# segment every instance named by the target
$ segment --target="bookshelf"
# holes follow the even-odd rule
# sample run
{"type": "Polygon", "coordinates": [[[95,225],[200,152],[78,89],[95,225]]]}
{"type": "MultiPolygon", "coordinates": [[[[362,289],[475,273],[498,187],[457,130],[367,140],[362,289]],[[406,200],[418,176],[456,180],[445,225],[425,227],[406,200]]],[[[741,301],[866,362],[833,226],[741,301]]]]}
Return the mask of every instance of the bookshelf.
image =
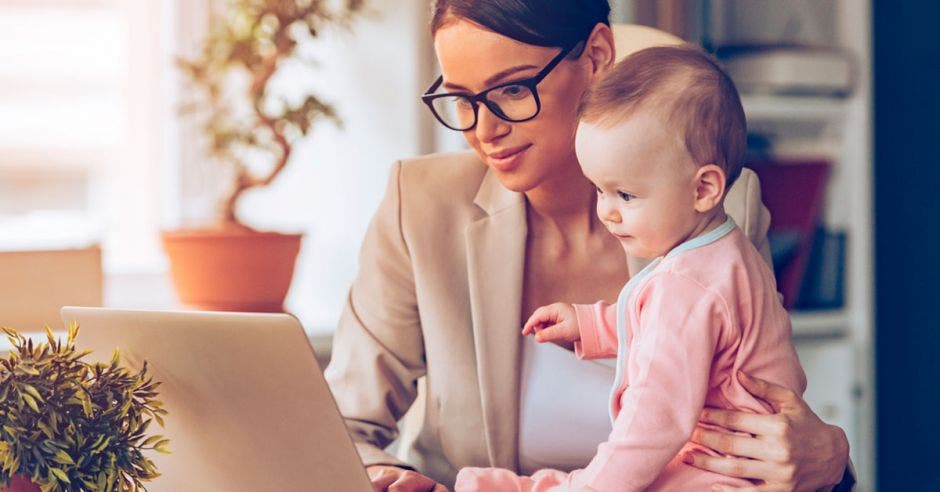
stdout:
{"type": "Polygon", "coordinates": [[[844,97],[741,94],[749,129],[772,137],[774,154],[782,158],[825,158],[833,163],[820,220],[826,229],[843,232],[846,237],[843,274],[843,306],[833,309],[791,312],[794,340],[810,383],[804,398],[822,419],[843,428],[848,436],[860,491],[874,490],[875,466],[873,319],[873,241],[872,176],[871,27],[870,4],[869,0],[833,0],[836,44],[854,57],[857,79],[853,92],[844,97]]]}
{"type": "Polygon", "coordinates": [[[841,98],[818,96],[775,96],[760,94],[742,94],[742,102],[748,117],[749,123],[756,122],[795,122],[806,121],[831,122],[838,123],[844,118],[845,110],[845,103],[841,98]]]}

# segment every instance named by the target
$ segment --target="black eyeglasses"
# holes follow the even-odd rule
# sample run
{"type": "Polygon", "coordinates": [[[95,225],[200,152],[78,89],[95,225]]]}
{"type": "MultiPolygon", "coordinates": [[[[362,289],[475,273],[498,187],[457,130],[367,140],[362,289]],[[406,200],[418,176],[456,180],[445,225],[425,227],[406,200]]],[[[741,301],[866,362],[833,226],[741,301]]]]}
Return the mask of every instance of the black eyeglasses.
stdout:
{"type": "Polygon", "coordinates": [[[545,66],[541,71],[531,78],[504,83],[490,88],[476,94],[464,93],[433,93],[443,84],[443,75],[439,76],[421,98],[437,119],[446,127],[456,131],[468,131],[476,126],[478,118],[478,107],[481,102],[497,117],[510,122],[523,122],[533,119],[539,114],[541,106],[536,87],[578,44],[564,49],[545,66]]]}

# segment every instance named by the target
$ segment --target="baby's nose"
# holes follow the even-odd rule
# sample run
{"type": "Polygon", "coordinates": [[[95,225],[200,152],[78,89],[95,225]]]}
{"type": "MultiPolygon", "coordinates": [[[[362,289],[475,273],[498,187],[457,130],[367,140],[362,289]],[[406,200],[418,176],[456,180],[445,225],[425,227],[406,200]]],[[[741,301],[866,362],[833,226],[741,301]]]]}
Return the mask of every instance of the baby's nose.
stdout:
{"type": "Polygon", "coordinates": [[[622,220],[622,218],[618,211],[613,207],[607,207],[599,212],[601,212],[600,218],[605,222],[608,223],[620,223],[622,220]]]}

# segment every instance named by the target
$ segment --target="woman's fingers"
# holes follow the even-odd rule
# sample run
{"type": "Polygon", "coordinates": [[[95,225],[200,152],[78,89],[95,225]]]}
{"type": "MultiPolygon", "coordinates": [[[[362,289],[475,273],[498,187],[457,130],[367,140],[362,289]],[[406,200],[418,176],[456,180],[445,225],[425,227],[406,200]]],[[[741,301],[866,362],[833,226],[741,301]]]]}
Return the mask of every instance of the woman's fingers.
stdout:
{"type": "Polygon", "coordinates": [[[736,487],[720,484],[711,487],[711,492],[790,492],[792,489],[776,484],[767,484],[754,486],[740,487],[736,487]]]}
{"type": "Polygon", "coordinates": [[[698,427],[693,433],[691,440],[719,452],[745,458],[761,460],[773,460],[779,457],[773,452],[773,448],[769,448],[766,443],[749,435],[739,435],[698,427]]]}
{"type": "MultiPolygon", "coordinates": [[[[718,457],[705,454],[692,452],[684,458],[684,462],[693,466],[727,476],[732,477],[751,479],[755,477],[764,477],[765,483],[753,490],[767,491],[772,490],[778,490],[778,486],[783,488],[779,490],[792,490],[792,483],[792,467],[782,467],[767,462],[733,457],[718,457]]],[[[752,490],[747,488],[737,488],[725,485],[719,485],[727,490],[752,490]]]]}
{"type": "Polygon", "coordinates": [[[791,390],[787,388],[767,381],[759,378],[753,377],[741,371],[737,371],[738,380],[745,389],[754,396],[759,398],[769,403],[776,412],[780,412],[783,408],[797,406],[805,406],[803,400],[791,390]]]}
{"type": "Polygon", "coordinates": [[[380,466],[371,466],[367,468],[373,487],[374,492],[447,492],[446,487],[425,476],[413,471],[393,466],[380,466]]]}
{"type": "MultiPolygon", "coordinates": [[[[774,414],[767,415],[747,413],[738,411],[710,408],[706,408],[701,415],[701,421],[735,431],[758,435],[776,435],[784,431],[785,423],[781,422],[781,417],[774,414]]],[[[722,449],[715,449],[722,452],[730,452],[722,449]]]]}
{"type": "Polygon", "coordinates": [[[766,476],[768,471],[768,465],[764,462],[748,459],[728,457],[719,457],[693,452],[687,454],[684,458],[684,462],[696,467],[730,477],[745,478],[750,478],[758,476],[766,476]]]}
{"type": "Polygon", "coordinates": [[[796,392],[740,372],[736,375],[743,387],[756,397],[765,401],[775,409],[776,414],[760,415],[720,409],[705,409],[701,415],[701,421],[734,431],[752,434],[753,438],[746,436],[722,437],[722,430],[702,430],[695,441],[736,458],[694,456],[696,466],[712,471],[763,481],[755,490],[814,490],[839,483],[848,458],[848,443],[843,431],[820,420],[796,392]]]}
{"type": "Polygon", "coordinates": [[[436,492],[439,484],[428,478],[415,472],[407,471],[402,474],[392,483],[387,488],[387,492],[436,492]]]}

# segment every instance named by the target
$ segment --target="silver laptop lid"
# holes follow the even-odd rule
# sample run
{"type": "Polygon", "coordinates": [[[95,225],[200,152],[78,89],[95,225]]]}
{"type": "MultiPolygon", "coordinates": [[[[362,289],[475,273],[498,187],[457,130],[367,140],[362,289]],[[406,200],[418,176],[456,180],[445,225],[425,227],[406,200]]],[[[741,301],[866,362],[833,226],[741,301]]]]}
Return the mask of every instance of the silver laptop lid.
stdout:
{"type": "Polygon", "coordinates": [[[171,454],[150,454],[162,475],[146,486],[151,491],[314,491],[369,491],[373,490],[303,330],[296,318],[285,314],[264,314],[119,310],[98,308],[64,307],[61,312],[65,324],[76,320],[81,327],[76,346],[94,350],[89,360],[108,361],[115,346],[121,349],[123,362],[138,370],[145,358],[155,380],[163,383],[157,390],[167,412],[164,429],[154,424],[148,430],[169,437],[171,454]]]}

